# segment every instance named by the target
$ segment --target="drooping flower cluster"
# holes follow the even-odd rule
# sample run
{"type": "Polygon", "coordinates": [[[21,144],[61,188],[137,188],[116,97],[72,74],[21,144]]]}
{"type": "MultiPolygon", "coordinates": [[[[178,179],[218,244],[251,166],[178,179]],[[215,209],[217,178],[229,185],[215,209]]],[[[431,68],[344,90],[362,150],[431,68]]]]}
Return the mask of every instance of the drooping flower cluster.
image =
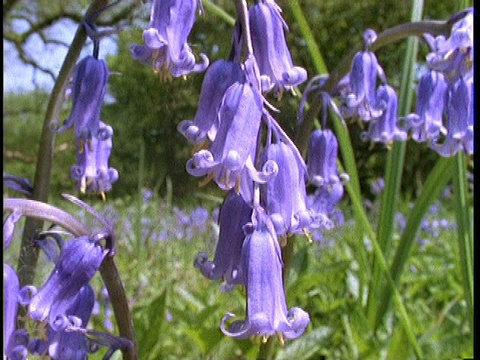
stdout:
{"type": "MultiPolygon", "coordinates": [[[[70,115],[61,127],[54,129],[58,134],[73,127],[76,141],[77,164],[71,167],[70,178],[76,182],[76,188],[82,193],[98,193],[105,199],[105,192],[110,191],[113,185],[118,179],[119,175],[117,170],[109,166],[109,160],[112,149],[112,141],[113,131],[112,127],[102,122],[100,118],[103,102],[107,89],[107,83],[110,73],[105,61],[89,54],[77,63],[72,81],[66,95],[72,98],[72,109],[70,115]]],[[[95,47],[98,48],[98,39],[94,38],[95,47]]],[[[91,30],[92,36],[95,36],[94,30],[91,30]]]]}
{"type": "MultiPolygon", "coordinates": [[[[232,48],[229,59],[215,61],[206,72],[195,119],[181,121],[177,128],[188,141],[194,144],[194,153],[186,165],[187,173],[197,177],[204,177],[203,185],[212,180],[227,193],[219,215],[219,236],[213,260],[208,260],[208,254],[202,252],[196,256],[195,265],[207,279],[223,280],[222,289],[227,291],[238,285],[245,286],[247,293],[247,312],[245,320],[237,320],[227,326],[227,320],[235,315],[226,314],[220,327],[226,335],[238,338],[278,336],[280,340],[297,338],[304,332],[310,321],[307,313],[299,308],[287,309],[283,279],[282,249],[291,235],[306,233],[313,229],[328,229],[334,224],[328,217],[343,194],[343,188],[335,193],[336,197],[330,196],[328,209],[310,206],[306,187],[309,180],[306,163],[297,147],[269,112],[264,93],[273,91],[279,99],[284,89],[293,90],[308,78],[305,69],[294,65],[283,33],[287,27],[281,16],[281,8],[273,0],[255,1],[248,11],[251,34],[237,23],[232,38],[232,48]],[[247,49],[242,62],[242,52],[244,41],[247,49]]],[[[310,155],[315,163],[327,156],[328,150],[317,150],[310,155]]]]}
{"type": "Polygon", "coordinates": [[[425,35],[432,51],[426,57],[428,69],[422,76],[418,86],[417,113],[406,117],[406,127],[411,130],[412,138],[417,141],[428,141],[430,147],[441,155],[446,157],[455,155],[458,151],[462,150],[469,155],[473,154],[473,128],[474,124],[473,103],[473,8],[469,8],[454,15],[449,21],[453,24],[448,39],[441,35],[434,38],[430,34],[425,35]]]}
{"type": "Polygon", "coordinates": [[[407,137],[406,132],[399,128],[397,124],[398,117],[397,108],[397,95],[394,89],[388,84],[384,71],[379,63],[375,54],[370,49],[371,45],[375,42],[377,35],[372,29],[367,29],[363,35],[365,51],[357,52],[352,61],[351,71],[345,79],[349,81],[344,85],[346,93],[340,96],[343,105],[341,109],[342,115],[346,118],[354,116],[368,123],[368,130],[362,133],[362,137],[365,141],[380,142],[388,146],[394,141],[404,141],[407,137]],[[377,85],[377,79],[381,79],[381,85],[377,85]]]}
{"type": "MultiPolygon", "coordinates": [[[[21,288],[15,270],[8,264],[4,263],[4,345],[4,354],[7,359],[26,359],[29,354],[49,357],[55,360],[72,359],[85,360],[88,354],[97,351],[102,344],[111,347],[105,358],[107,360],[116,349],[126,349],[132,345],[128,340],[109,335],[100,336],[98,332],[87,328],[95,300],[94,290],[89,283],[98,270],[102,262],[110,250],[100,243],[104,238],[104,234],[96,234],[89,236],[81,236],[65,242],[58,233],[45,233],[36,240],[40,248],[44,250],[47,258],[55,263],[51,273],[42,286],[38,288],[32,285],[26,285],[21,288]],[[26,306],[27,317],[22,320],[31,323],[28,331],[24,328],[16,328],[19,306],[26,306]],[[97,341],[98,336],[111,339],[111,341],[97,341]]],[[[3,249],[7,249],[13,234],[13,228],[18,219],[18,212],[13,211],[4,225],[5,241],[3,249]]],[[[41,211],[49,211],[44,206],[41,211]]],[[[32,207],[38,206],[32,203],[32,207]]]]}
{"type": "MultiPolygon", "coordinates": [[[[371,28],[364,32],[364,42],[365,50],[357,53],[353,58],[350,72],[337,86],[342,92],[330,95],[338,97],[341,103],[341,113],[344,118],[355,117],[368,123],[368,130],[362,133],[362,138],[373,143],[381,142],[389,146],[394,141],[403,141],[410,137],[417,142],[426,142],[433,150],[446,157],[455,155],[461,149],[468,155],[473,154],[473,128],[474,124],[473,111],[473,8],[469,8],[452,16],[450,20],[451,30],[448,37],[441,35],[434,37],[427,33],[424,37],[431,51],[426,58],[427,70],[422,73],[418,83],[415,113],[399,118],[397,106],[397,95],[392,86],[388,84],[383,70],[379,64],[375,54],[369,49],[378,36],[371,28]],[[382,84],[377,84],[379,78],[382,84]]],[[[307,94],[322,87],[312,83],[304,94],[307,94]]]]}

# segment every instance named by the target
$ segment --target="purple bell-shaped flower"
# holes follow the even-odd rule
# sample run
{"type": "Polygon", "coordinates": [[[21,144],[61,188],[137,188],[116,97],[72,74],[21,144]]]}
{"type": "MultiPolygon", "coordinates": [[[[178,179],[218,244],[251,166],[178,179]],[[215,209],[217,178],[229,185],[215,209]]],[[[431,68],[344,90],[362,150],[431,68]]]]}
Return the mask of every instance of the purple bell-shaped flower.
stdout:
{"type": "Polygon", "coordinates": [[[239,62],[223,60],[222,59],[213,63],[206,72],[202,86],[198,107],[193,121],[189,120],[185,120],[179,123],[178,128],[179,132],[188,140],[196,144],[201,144],[206,138],[210,141],[214,141],[219,125],[219,121],[218,114],[224,95],[228,88],[236,82],[241,83],[245,82],[244,73],[239,62]]]}
{"type": "Polygon", "coordinates": [[[216,247],[214,261],[207,261],[208,255],[204,253],[199,253],[195,259],[195,267],[199,268],[202,274],[206,277],[212,280],[218,280],[223,278],[225,281],[224,290],[231,290],[235,284],[243,284],[244,279],[243,274],[241,259],[242,246],[245,238],[245,234],[243,228],[245,224],[251,221],[252,209],[244,200],[241,196],[231,189],[227,194],[219,214],[219,238],[216,247]]]}
{"type": "Polygon", "coordinates": [[[376,55],[372,52],[368,50],[369,46],[376,40],[376,34],[372,29],[367,29],[364,34],[365,51],[359,52],[354,56],[350,73],[350,88],[351,92],[345,97],[345,105],[342,109],[342,114],[346,117],[350,117],[354,115],[358,115],[362,121],[369,121],[378,117],[382,114],[383,110],[382,102],[377,101],[376,94],[377,78],[386,83],[385,73],[379,64],[376,55]]]}
{"type": "Polygon", "coordinates": [[[106,93],[107,82],[109,77],[109,70],[104,60],[100,60],[92,56],[86,56],[77,64],[73,78],[73,84],[71,89],[72,103],[72,109],[70,115],[62,126],[55,131],[61,132],[73,126],[75,134],[75,138],[81,143],[88,141],[98,136],[100,125],[100,115],[104,97],[106,93]]]}
{"type": "Polygon", "coordinates": [[[293,65],[291,55],[285,37],[285,32],[288,31],[288,27],[281,15],[281,8],[272,0],[261,0],[252,5],[249,10],[249,16],[253,49],[255,57],[257,61],[261,76],[263,91],[274,91],[280,96],[284,89],[293,90],[307,79],[307,73],[304,68],[293,65]]]}
{"type": "Polygon", "coordinates": [[[372,142],[381,142],[389,146],[394,141],[404,141],[408,138],[406,132],[400,129],[397,125],[398,116],[397,112],[398,106],[398,98],[394,89],[388,85],[381,85],[377,90],[376,96],[378,101],[384,103],[385,105],[383,112],[379,117],[369,122],[368,131],[362,134],[362,138],[365,140],[369,140],[372,142]]]}
{"type": "Polygon", "coordinates": [[[417,142],[425,142],[446,133],[446,129],[443,125],[443,114],[446,101],[446,95],[447,85],[443,73],[432,70],[426,72],[421,78],[417,88],[417,93],[416,112],[405,117],[404,120],[405,124],[401,127],[410,132],[411,138],[417,142]]]}
{"type": "Polygon", "coordinates": [[[286,302],[282,276],[283,263],[281,257],[281,252],[274,227],[270,219],[263,209],[254,209],[255,220],[251,226],[246,228],[250,230],[243,245],[242,252],[242,257],[247,295],[247,315],[245,320],[235,321],[227,328],[226,321],[235,315],[227,313],[222,320],[221,329],[223,333],[237,339],[244,339],[253,336],[266,337],[277,334],[282,341],[284,337],[288,339],[293,339],[302,335],[310,321],[309,315],[302,309],[295,307],[288,310],[286,302]]]}
{"type": "Polygon", "coordinates": [[[196,19],[196,14],[199,0],[152,0],[151,13],[149,26],[143,33],[143,37],[145,45],[132,44],[130,51],[132,58],[150,66],[156,71],[160,72],[161,76],[165,77],[169,74],[174,77],[184,76],[192,72],[200,72],[205,70],[209,66],[209,61],[206,55],[200,54],[203,63],[196,63],[195,57],[191,48],[188,44],[187,40],[196,19]]]}
{"type": "Polygon", "coordinates": [[[80,289],[88,283],[98,270],[108,251],[103,249],[98,243],[99,239],[92,239],[86,236],[82,236],[66,242],[61,251],[61,254],[50,275],[41,288],[34,294],[29,303],[28,310],[30,317],[35,320],[41,321],[49,318],[50,325],[55,321],[58,315],[64,315],[67,308],[71,303],[72,299],[79,293],[80,289]]]}
{"type": "Polygon", "coordinates": [[[227,89],[219,111],[219,127],[215,139],[208,150],[201,150],[195,153],[192,158],[187,161],[186,167],[189,174],[198,177],[208,175],[207,179],[214,179],[218,186],[225,190],[235,189],[243,195],[246,202],[250,202],[251,193],[243,194],[240,182],[250,179],[261,183],[276,175],[276,166],[270,162],[264,165],[263,171],[257,171],[254,164],[263,108],[263,98],[256,88],[248,83],[236,82],[227,89]]]}
{"type": "Polygon", "coordinates": [[[447,91],[446,110],[446,126],[447,130],[446,137],[439,137],[431,140],[430,147],[436,151],[442,156],[447,157],[455,155],[459,150],[463,149],[467,155],[473,154],[474,150],[473,144],[474,130],[473,105],[473,79],[467,80],[460,78],[456,83],[448,87],[447,91]]]}

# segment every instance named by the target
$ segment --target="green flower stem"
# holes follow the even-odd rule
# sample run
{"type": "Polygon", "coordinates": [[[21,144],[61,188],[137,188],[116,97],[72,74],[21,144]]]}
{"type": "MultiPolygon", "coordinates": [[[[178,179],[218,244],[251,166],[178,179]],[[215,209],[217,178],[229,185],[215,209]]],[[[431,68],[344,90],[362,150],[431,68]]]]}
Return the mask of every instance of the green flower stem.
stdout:
{"type": "MultiPolygon", "coordinates": [[[[59,118],[61,109],[64,99],[64,95],[72,73],[83,46],[86,40],[86,33],[82,24],[80,24],[67,54],[52,91],[48,105],[41,135],[33,187],[32,199],[44,202],[48,201],[49,195],[53,157],[54,151],[55,135],[50,128],[50,123],[59,118]]],[[[21,286],[34,283],[34,281],[39,252],[38,246],[32,246],[31,240],[35,237],[35,233],[43,227],[43,221],[33,218],[27,218],[24,226],[18,263],[17,272],[21,286]]],[[[94,0],[90,6],[86,13],[85,18],[94,12],[104,7],[108,4],[108,0],[94,0]]]]}
{"type": "Polygon", "coordinates": [[[246,0],[235,0],[235,4],[237,15],[238,20],[241,27],[243,38],[243,44],[245,47],[248,56],[253,54],[253,47],[251,39],[251,35],[250,28],[248,10],[246,0]]]}
{"type": "Polygon", "coordinates": [[[220,7],[208,0],[202,0],[202,3],[204,7],[207,11],[211,11],[214,15],[219,17],[220,18],[228,24],[233,27],[235,23],[235,18],[231,16],[220,7]]]}
{"type": "MultiPolygon", "coordinates": [[[[406,142],[395,142],[392,149],[388,152],[385,173],[385,188],[382,195],[377,233],[377,238],[379,241],[386,259],[390,258],[395,221],[395,216],[397,209],[397,203],[400,196],[400,187],[403,174],[403,170],[406,148],[406,142]]],[[[405,53],[399,97],[398,116],[406,116],[410,111],[414,92],[415,74],[415,66],[418,50],[418,37],[410,37],[408,40],[407,49],[405,53]]],[[[373,277],[369,293],[367,304],[367,315],[376,330],[383,319],[378,317],[377,308],[379,303],[383,303],[383,299],[379,297],[379,293],[384,287],[384,283],[381,278],[381,273],[375,258],[373,264],[373,277]]],[[[423,5],[423,0],[413,0],[411,22],[419,21],[422,17],[423,5]]]]}
{"type": "MultiPolygon", "coordinates": [[[[136,340],[131,316],[123,285],[113,256],[106,256],[101,265],[99,270],[109,295],[119,330],[119,335],[131,341],[133,345],[130,349],[123,351],[124,360],[135,360],[138,358],[136,340]]],[[[11,198],[6,198],[4,201],[4,211],[12,211],[19,210],[23,216],[43,222],[45,221],[54,223],[62,227],[77,237],[82,236],[91,236],[91,230],[75,217],[64,211],[46,203],[34,200],[11,198]]]]}
{"type": "Polygon", "coordinates": [[[299,0],[292,0],[288,2],[291,10],[294,16],[296,24],[299,26],[303,38],[306,42],[308,48],[313,62],[316,70],[318,74],[328,73],[328,69],[325,62],[321,52],[319,48],[309,25],[299,4],[299,0]]]}
{"type": "Polygon", "coordinates": [[[474,312],[473,297],[474,290],[473,273],[473,230],[471,220],[471,209],[468,203],[468,190],[467,174],[465,156],[464,152],[459,152],[455,157],[455,167],[453,173],[455,212],[457,220],[459,255],[459,264],[463,281],[464,295],[467,305],[467,311],[471,334],[473,334],[473,316],[474,312]]]}
{"type": "Polygon", "coordinates": [[[257,356],[257,360],[268,360],[272,359],[273,352],[274,348],[274,345],[276,340],[274,336],[269,336],[266,342],[262,342],[260,346],[259,352],[257,356]]]}

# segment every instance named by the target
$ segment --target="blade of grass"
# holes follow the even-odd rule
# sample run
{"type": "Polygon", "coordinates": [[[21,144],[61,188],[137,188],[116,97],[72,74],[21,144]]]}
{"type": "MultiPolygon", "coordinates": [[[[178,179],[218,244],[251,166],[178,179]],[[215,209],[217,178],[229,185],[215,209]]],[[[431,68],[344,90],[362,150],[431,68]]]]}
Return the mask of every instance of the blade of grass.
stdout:
{"type": "MultiPolygon", "coordinates": [[[[395,286],[397,286],[401,275],[406,263],[417,233],[423,219],[430,206],[433,202],[440,194],[450,180],[454,169],[454,159],[450,158],[440,158],[432,169],[427,178],[421,195],[415,202],[414,206],[410,213],[403,233],[393,259],[390,271],[395,286]]],[[[387,288],[380,293],[380,298],[377,317],[380,318],[384,316],[390,304],[392,295],[387,288]]]]}
{"type": "Polygon", "coordinates": [[[235,18],[226,12],[220,7],[216,5],[212,2],[208,0],[203,0],[202,3],[203,7],[208,11],[213,12],[211,13],[220,18],[228,24],[233,27],[235,23],[235,18]]]}
{"type": "Polygon", "coordinates": [[[465,156],[464,152],[459,152],[455,157],[455,167],[453,172],[453,176],[455,211],[457,221],[459,256],[459,264],[463,280],[464,296],[467,304],[469,325],[471,334],[473,334],[473,294],[474,290],[473,277],[473,231],[471,221],[470,208],[467,200],[468,196],[467,191],[468,186],[465,156]]]}

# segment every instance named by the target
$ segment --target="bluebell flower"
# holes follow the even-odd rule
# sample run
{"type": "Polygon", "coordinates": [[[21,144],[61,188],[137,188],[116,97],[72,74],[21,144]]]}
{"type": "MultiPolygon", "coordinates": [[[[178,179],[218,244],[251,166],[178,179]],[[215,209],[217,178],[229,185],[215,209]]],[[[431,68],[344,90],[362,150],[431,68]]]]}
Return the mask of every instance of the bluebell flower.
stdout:
{"type": "Polygon", "coordinates": [[[249,191],[242,188],[242,183],[246,184],[251,180],[263,183],[276,174],[276,168],[271,162],[265,165],[261,172],[256,170],[254,163],[256,156],[257,140],[260,129],[263,107],[263,99],[257,88],[249,83],[242,83],[236,82],[227,89],[219,111],[219,126],[216,136],[209,149],[204,149],[197,152],[187,161],[186,168],[189,174],[198,177],[207,175],[207,180],[214,179],[218,186],[225,190],[235,189],[243,195],[245,200],[249,203],[251,195],[249,191]]]}
{"type": "Polygon", "coordinates": [[[436,151],[442,156],[447,157],[455,155],[458,151],[463,150],[468,155],[472,155],[474,150],[473,145],[474,120],[473,116],[473,79],[467,80],[461,78],[455,83],[447,88],[446,110],[446,123],[447,132],[445,137],[440,136],[430,141],[430,147],[436,151]]]}
{"type": "Polygon", "coordinates": [[[3,334],[4,350],[4,355],[9,359],[15,360],[26,359],[27,357],[27,347],[29,339],[28,332],[24,329],[16,329],[18,306],[19,282],[16,272],[10,265],[4,263],[4,314],[4,330],[3,334]]]}
{"type": "Polygon", "coordinates": [[[276,162],[278,166],[278,173],[274,178],[262,186],[264,189],[264,207],[267,213],[271,216],[277,235],[283,237],[289,235],[306,232],[314,219],[306,207],[306,166],[296,147],[292,147],[281,141],[267,145],[265,156],[265,160],[272,160],[276,162]]]}
{"type": "Polygon", "coordinates": [[[377,118],[369,122],[368,131],[363,133],[362,136],[364,140],[369,140],[372,142],[381,142],[388,146],[390,146],[393,141],[403,141],[407,139],[407,133],[399,128],[397,124],[398,118],[398,98],[396,92],[389,84],[385,85],[381,85],[377,90],[376,96],[378,101],[384,103],[385,107],[381,115],[377,118]]]}
{"type": "Polygon", "coordinates": [[[441,35],[433,39],[429,38],[430,44],[433,49],[433,51],[427,55],[427,64],[433,69],[442,72],[445,76],[446,81],[450,83],[455,83],[461,77],[468,79],[473,77],[473,6],[453,15],[449,22],[454,22],[448,39],[441,35]]]}
{"type": "Polygon", "coordinates": [[[443,74],[434,70],[430,70],[423,74],[419,82],[417,89],[417,93],[416,110],[414,114],[407,115],[403,120],[405,122],[401,127],[410,133],[412,139],[418,142],[424,142],[446,133],[446,129],[443,124],[443,115],[446,99],[446,92],[447,86],[443,74]]]}
{"type": "Polygon", "coordinates": [[[285,32],[288,31],[288,27],[281,14],[281,8],[272,0],[260,0],[250,7],[249,12],[249,17],[253,50],[258,63],[259,68],[262,79],[262,91],[274,91],[280,96],[284,89],[293,90],[307,79],[307,73],[304,68],[293,65],[291,55],[285,37],[285,32]]]}
{"type": "Polygon", "coordinates": [[[111,189],[113,183],[117,181],[119,176],[117,170],[109,166],[109,160],[112,149],[112,140],[113,128],[100,121],[99,133],[106,134],[98,139],[93,138],[89,144],[81,143],[77,143],[77,164],[71,167],[70,176],[76,183],[77,189],[83,193],[90,192],[103,194],[111,189]]]}
{"type": "Polygon", "coordinates": [[[350,81],[350,88],[351,92],[345,98],[345,105],[342,109],[342,112],[345,117],[350,117],[357,114],[361,120],[368,121],[379,117],[383,111],[383,104],[377,100],[376,95],[377,81],[378,77],[383,83],[387,83],[383,69],[379,64],[376,55],[369,50],[370,45],[376,40],[376,34],[372,29],[367,29],[364,34],[365,50],[360,52],[356,53],[352,61],[352,65],[349,77],[350,81]]]}
{"type": "Polygon", "coordinates": [[[316,129],[311,133],[308,146],[307,170],[310,183],[317,187],[329,186],[331,184],[346,180],[348,180],[348,176],[345,174],[339,174],[337,165],[338,151],[338,142],[334,133],[328,129],[316,129]]]}
{"type": "Polygon", "coordinates": [[[344,192],[344,187],[343,182],[348,181],[348,174],[339,174],[338,167],[336,162],[338,157],[338,143],[334,133],[328,129],[317,129],[311,133],[308,148],[307,168],[309,180],[311,184],[318,188],[307,199],[307,206],[309,210],[317,214],[323,214],[327,220],[325,220],[325,228],[332,228],[334,224],[332,218],[340,220],[344,218],[340,210],[336,210],[336,206],[343,196],[344,192]]]}
{"type": "Polygon", "coordinates": [[[241,195],[236,194],[234,190],[230,190],[227,194],[224,202],[220,210],[219,219],[219,237],[216,245],[215,254],[213,261],[207,261],[209,256],[205,253],[199,253],[195,259],[195,265],[201,272],[206,277],[211,280],[215,280],[224,279],[225,283],[222,289],[227,290],[232,289],[234,285],[244,283],[241,259],[242,246],[245,238],[243,227],[247,223],[251,221],[252,209],[244,200],[241,195]]]}
{"type": "Polygon", "coordinates": [[[84,360],[87,356],[88,349],[86,335],[81,330],[86,328],[91,315],[95,299],[95,295],[92,287],[88,283],[79,290],[66,309],[64,315],[58,316],[56,320],[51,324],[48,332],[49,338],[49,343],[48,352],[50,357],[54,360],[70,359],[73,360],[84,360]]]}
{"type": "Polygon", "coordinates": [[[291,339],[299,337],[303,333],[310,321],[309,316],[304,310],[296,307],[287,310],[282,274],[283,263],[281,257],[281,252],[274,227],[270,219],[260,208],[255,210],[254,221],[247,229],[249,230],[242,248],[242,258],[247,295],[247,315],[245,321],[235,321],[227,328],[226,321],[235,315],[227,313],[222,320],[221,329],[223,333],[237,339],[242,339],[256,336],[267,337],[276,334],[283,343],[283,338],[291,339]]]}
{"type": "Polygon", "coordinates": [[[21,218],[23,213],[19,210],[15,210],[7,217],[5,221],[3,226],[4,232],[4,247],[2,248],[6,249],[9,247],[10,243],[14,236],[15,232],[15,227],[18,222],[21,218]]]}
{"type": "Polygon", "coordinates": [[[200,72],[205,70],[209,66],[209,61],[206,55],[200,53],[203,63],[196,63],[195,57],[191,48],[187,42],[190,33],[196,19],[196,14],[199,0],[152,0],[150,22],[148,27],[143,33],[143,38],[145,45],[132,44],[130,50],[132,58],[152,67],[155,71],[160,72],[161,77],[165,77],[169,74],[175,77],[183,76],[193,72],[200,72]]]}
{"type": "Polygon", "coordinates": [[[75,137],[80,143],[82,143],[98,136],[100,125],[100,116],[103,100],[106,93],[107,82],[109,77],[109,71],[105,61],[89,55],[82,59],[76,66],[73,78],[72,93],[72,109],[70,115],[62,126],[55,131],[62,132],[69,128],[74,127],[75,137]]]}
{"type": "Polygon", "coordinates": [[[10,174],[4,172],[3,176],[4,186],[21,193],[23,194],[28,198],[32,198],[33,186],[28,178],[20,177],[10,174]]]}
{"type": "Polygon", "coordinates": [[[243,83],[245,76],[242,68],[240,62],[225,60],[221,59],[213,63],[206,72],[202,85],[197,111],[193,120],[185,120],[179,123],[178,128],[179,132],[188,140],[196,144],[200,144],[205,140],[214,141],[219,125],[218,112],[222,103],[223,97],[228,88],[236,82],[243,83]]]}
{"type": "Polygon", "coordinates": [[[86,236],[82,236],[67,242],[62,249],[59,259],[47,280],[31,299],[28,308],[28,312],[31,318],[35,320],[42,321],[48,318],[50,323],[54,321],[58,315],[65,314],[66,308],[70,305],[73,298],[79,293],[80,289],[88,283],[98,270],[108,251],[103,249],[98,242],[100,238],[90,238],[86,236]]]}

